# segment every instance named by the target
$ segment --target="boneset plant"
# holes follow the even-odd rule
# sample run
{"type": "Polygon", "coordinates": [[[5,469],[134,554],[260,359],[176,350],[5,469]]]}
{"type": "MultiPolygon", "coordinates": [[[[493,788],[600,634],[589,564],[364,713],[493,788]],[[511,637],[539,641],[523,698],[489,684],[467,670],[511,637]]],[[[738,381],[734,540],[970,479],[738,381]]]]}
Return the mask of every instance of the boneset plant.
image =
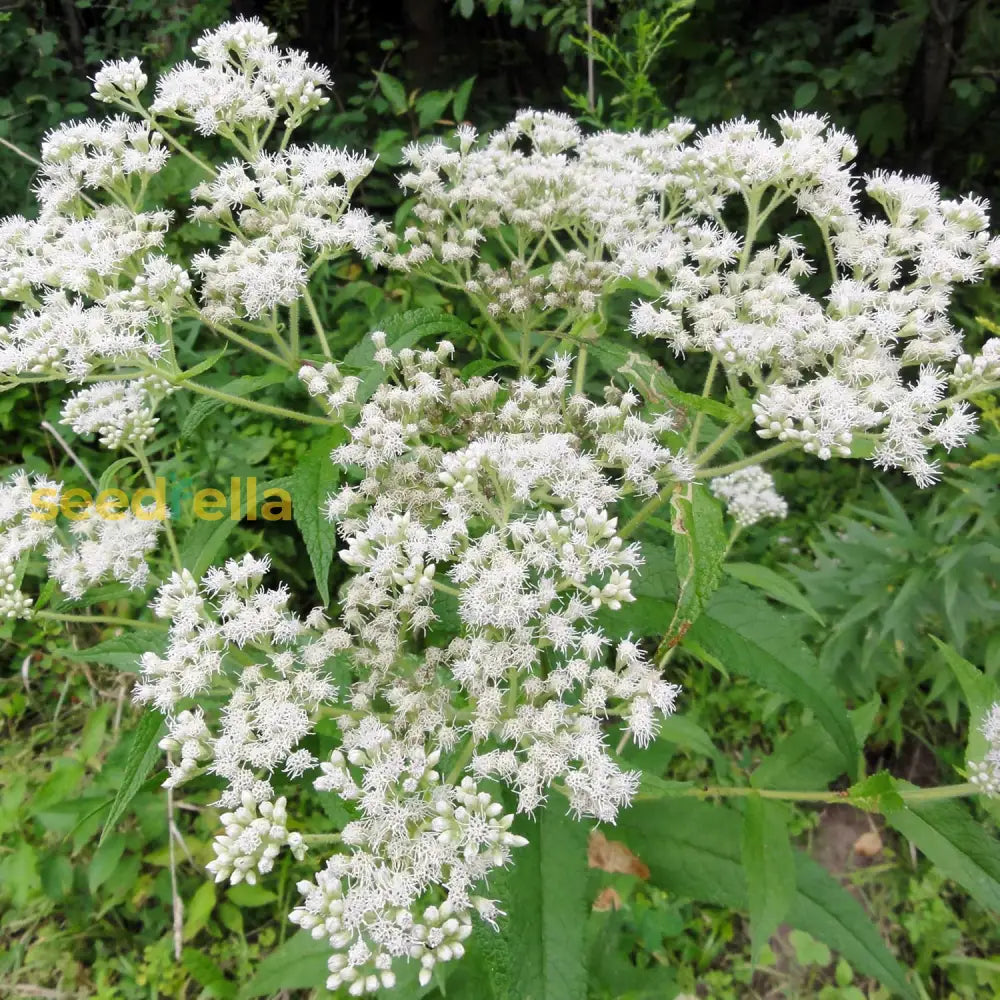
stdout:
{"type": "MultiPolygon", "coordinates": [[[[568,116],[528,111],[485,140],[471,128],[408,148],[399,183],[411,204],[398,227],[350,206],[373,160],[359,153],[294,142],[297,129],[327,102],[328,76],[252,19],[211,30],[152,90],[137,59],[106,64],[95,77],[95,97],[122,110],[119,117],[66,124],[45,138],[37,181],[38,217],[0,223],[0,292],[19,306],[0,336],[0,373],[8,384],[68,384],[62,422],[121,456],[102,483],[123,489],[97,506],[67,508],[68,483],[17,472],[0,487],[0,608],[7,617],[133,627],[148,649],[135,659],[135,698],[151,710],[140,737],[166,750],[169,793],[205,774],[217,785],[222,828],[209,871],[219,881],[256,883],[287,850],[302,874],[290,920],[330,946],[328,987],[358,995],[393,985],[406,968],[428,985],[438,965],[462,957],[475,921],[502,927],[507,900],[492,895],[498,872],[531,850],[524,815],[560,813],[611,824],[639,793],[669,807],[648,838],[666,838],[693,798],[745,797],[744,858],[755,942],[785,916],[778,897],[795,875],[762,870],[761,830],[784,832],[772,798],[836,799],[838,793],[668,782],[627,765],[628,742],[647,746],[683,699],[667,668],[678,650],[761,680],[808,707],[847,772],[857,774],[856,734],[830,682],[732,611],[741,600],[759,622],[782,619],[747,589],[721,583],[723,561],[738,531],[787,509],[764,465],[778,456],[867,460],[932,485],[941,449],[958,448],[977,425],[968,397],[1000,385],[1000,340],[971,357],[947,314],[952,291],[1000,263],[981,200],[944,200],[931,180],[852,171],[853,140],[813,114],[778,118],[775,133],[741,120],[699,134],[684,120],[653,134],[584,134],[568,116]],[[233,556],[199,573],[165,510],[123,505],[134,474],[156,485],[150,446],[188,392],[341,438],[321,462],[341,475],[319,510],[297,511],[317,575],[308,594],[275,578],[267,553],[233,556]],[[328,261],[348,258],[440,288],[453,309],[397,314],[344,357],[334,357],[313,293],[328,261]],[[171,156],[185,156],[200,173],[188,211],[212,241],[187,261],[166,252],[175,216],[150,202],[156,175],[171,156]],[[301,395],[291,408],[207,384],[226,345],[298,377],[301,395]],[[58,611],[54,586],[75,600],[111,580],[133,587],[133,617],[58,611]],[[295,802],[306,785],[347,810],[343,829],[299,829],[295,802]],[[174,328],[197,320],[204,362],[179,368],[174,328]],[[813,261],[799,239],[771,228],[779,217],[814,226],[824,253],[813,261]],[[666,370],[682,371],[707,354],[702,393],[681,391],[666,370]],[[331,600],[322,546],[336,547],[349,575],[331,600]],[[335,720],[339,745],[319,757],[313,733],[324,720],[335,720]],[[631,302],[628,329],[616,322],[622,300],[631,302]]],[[[1000,786],[996,707],[984,723],[991,750],[966,784],[921,790],[871,777],[851,797],[907,825],[922,804],[1000,786]]],[[[877,938],[866,962],[904,995],[911,987],[877,938]]]]}

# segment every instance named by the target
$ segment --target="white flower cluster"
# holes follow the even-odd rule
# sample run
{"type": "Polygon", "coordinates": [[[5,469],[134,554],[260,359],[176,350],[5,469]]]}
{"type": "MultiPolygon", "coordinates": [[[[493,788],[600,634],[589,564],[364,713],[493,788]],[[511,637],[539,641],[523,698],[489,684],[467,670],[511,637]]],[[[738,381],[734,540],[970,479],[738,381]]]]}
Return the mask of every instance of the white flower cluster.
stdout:
{"type": "Polygon", "coordinates": [[[329,962],[329,990],[346,985],[352,996],[395,985],[394,958],[420,961],[419,984],[428,984],[435,964],[462,957],[473,910],[492,922],[498,912],[494,903],[469,892],[493,870],[508,863],[511,849],[527,842],[508,831],[514,819],[468,776],[457,786],[443,782],[436,768],[441,753],[401,742],[391,729],[371,716],[344,730],[344,751],[335,751],[314,784],[319,791],[333,791],[347,801],[357,802],[360,816],[345,827],[342,839],[352,852],[333,856],[313,880],[298,883],[303,901],[290,918],[317,938],[328,939],[334,952],[329,962]],[[447,897],[437,906],[428,898],[439,885],[447,887],[447,897]]]}
{"type": "Polygon", "coordinates": [[[229,880],[232,885],[244,881],[252,885],[257,882],[257,873],[266,874],[272,870],[274,860],[286,845],[296,859],[302,860],[306,850],[301,834],[289,832],[286,827],[286,800],[283,796],[273,802],[266,800],[259,803],[250,792],[244,792],[241,804],[235,811],[224,813],[221,818],[225,833],[216,837],[213,843],[216,858],[206,866],[218,882],[229,880]]]}
{"type": "Polygon", "coordinates": [[[217,255],[206,251],[194,256],[193,268],[202,278],[203,314],[214,322],[227,322],[242,314],[252,318],[277,306],[290,306],[300,298],[308,281],[307,255],[330,257],[352,250],[363,257],[371,257],[380,250],[379,228],[365,212],[348,208],[354,189],[375,165],[371,158],[323,146],[293,147],[276,154],[262,153],[249,164],[236,160],[222,165],[212,179],[196,186],[191,197],[200,202],[191,213],[194,220],[216,222],[235,234],[217,255]]]}
{"type": "Polygon", "coordinates": [[[773,477],[760,466],[749,466],[724,476],[720,476],[711,480],[709,485],[713,494],[723,500],[729,513],[741,527],[749,527],[766,518],[784,519],[788,510],[786,501],[776,491],[773,477]]]}
{"type": "MultiPolygon", "coordinates": [[[[112,365],[144,367],[163,359],[172,364],[170,324],[178,313],[199,316],[212,326],[250,318],[299,302],[312,271],[325,259],[350,252],[381,263],[384,226],[349,204],[355,187],[373,168],[372,158],[331,147],[289,145],[287,141],[306,116],[327,102],[328,73],[308,63],[304,54],[274,47],[275,35],[256,20],[238,19],[202,36],[193,49],[200,62],[180,64],[161,78],[149,110],[139,97],[148,80],[136,59],[105,64],[95,77],[95,96],[143,119],[125,116],[63,124],[44,138],[38,186],[39,217],[32,222],[17,216],[0,221],[0,296],[23,304],[8,327],[0,327],[0,377],[86,380],[112,365]],[[162,254],[172,213],[145,207],[150,179],[162,169],[169,155],[167,139],[211,175],[192,190],[192,219],[221,227],[232,237],[220,247],[195,254],[188,269],[162,254]],[[165,132],[165,123],[192,125],[204,135],[219,135],[236,149],[240,158],[214,169],[165,132]],[[285,129],[277,152],[267,152],[266,142],[280,121],[285,129]],[[202,279],[197,302],[193,296],[190,272],[202,279]]],[[[109,438],[112,448],[147,430],[128,427],[123,433],[116,420],[109,438]]],[[[100,403],[111,391],[102,386],[100,403]]]]}
{"type": "Polygon", "coordinates": [[[978,786],[983,794],[993,797],[1000,796],[1000,703],[993,703],[979,729],[989,742],[989,748],[983,760],[968,762],[969,781],[978,786]]]}
{"type": "Polygon", "coordinates": [[[961,446],[976,424],[962,397],[999,379],[995,341],[977,359],[963,353],[961,336],[947,318],[952,289],[1000,265],[1000,239],[989,239],[986,205],[974,198],[943,200],[930,180],[880,173],[859,180],[850,168],[855,142],[818,115],[779,116],[777,141],[755,123],[736,120],[685,143],[693,128],[683,120],[650,135],[583,134],[564,116],[525,112],[479,147],[471,130],[459,129],[456,147],[440,141],[409,147],[402,186],[416,193],[415,224],[389,243],[391,267],[418,270],[453,287],[457,283],[491,316],[513,314],[524,328],[565,335],[603,327],[602,302],[623,278],[653,280],[662,288],[662,297],[634,304],[632,333],[665,341],[675,353],[706,352],[732,377],[751,387],[758,436],[787,441],[822,459],[848,455],[857,438],[872,438],[876,466],[903,469],[922,486],[934,481],[938,470],[928,451],[961,446]],[[769,220],[796,212],[813,218],[828,249],[823,280],[797,240],[784,234],[765,241],[769,220]],[[881,217],[865,217],[858,208],[857,186],[884,209],[881,217]],[[493,264],[477,261],[480,245],[489,240],[493,264]]]}
{"type": "Polygon", "coordinates": [[[134,696],[168,715],[167,749],[181,749],[181,762],[171,764],[172,786],[195,773],[201,759],[210,759],[209,770],[228,782],[219,802],[226,808],[238,807],[249,793],[257,804],[274,799],[274,790],[266,775],[282,768],[296,777],[316,761],[299,749],[299,743],[311,730],[318,706],[333,701],[336,691],[326,663],[349,645],[349,638],[343,630],[330,628],[318,608],[302,620],[289,611],[290,591],[284,586],[270,589],[260,586],[270,561],[249,554],[208,571],[200,583],[186,570],[174,574],[160,588],[152,605],[155,615],[169,621],[169,643],[163,655],[147,651],[141,659],[142,675],[134,696]],[[213,735],[196,707],[198,699],[211,690],[228,668],[233,687],[217,733],[213,735]],[[256,651],[258,659],[239,654],[243,649],[256,651]]]}
{"type": "MultiPolygon", "coordinates": [[[[293,129],[310,113],[325,105],[329,99],[323,92],[331,86],[327,69],[309,63],[305,54],[294,50],[280,50],[273,45],[276,35],[255,18],[239,18],[201,36],[192,50],[202,63],[184,62],[173,68],[158,81],[151,109],[155,114],[192,124],[202,135],[221,135],[231,139],[240,131],[266,128],[284,117],[287,130],[293,129]]],[[[132,84],[132,76],[127,71],[123,81],[129,88],[132,84]]],[[[121,86],[122,96],[126,98],[132,93],[121,86]]]]}
{"type": "Polygon", "coordinates": [[[19,588],[25,560],[32,552],[40,551],[48,562],[48,574],[70,598],[79,598],[89,589],[111,580],[126,583],[135,590],[144,587],[148,577],[148,556],[156,547],[162,522],[152,517],[143,518],[128,510],[107,512],[93,507],[75,509],[68,536],[60,529],[54,513],[65,491],[64,484],[20,471],[0,483],[0,617],[30,617],[33,600],[19,588]]]}
{"type": "Polygon", "coordinates": [[[101,444],[110,449],[140,446],[152,437],[158,420],[155,415],[157,404],[174,389],[156,375],[136,380],[108,381],[95,383],[75,393],[63,406],[61,421],[81,435],[97,434],[101,444]]]}

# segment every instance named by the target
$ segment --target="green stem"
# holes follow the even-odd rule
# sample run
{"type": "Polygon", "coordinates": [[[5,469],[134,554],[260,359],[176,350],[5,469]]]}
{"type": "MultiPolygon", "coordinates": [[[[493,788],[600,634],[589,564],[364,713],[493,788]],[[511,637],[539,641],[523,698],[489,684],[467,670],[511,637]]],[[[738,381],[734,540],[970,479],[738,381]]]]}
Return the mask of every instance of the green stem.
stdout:
{"type": "Polygon", "coordinates": [[[670,482],[657,494],[649,499],[643,506],[623,527],[619,532],[619,537],[627,539],[650,517],[665,503],[676,487],[676,483],[670,482]]]}
{"type": "Polygon", "coordinates": [[[55,621],[64,622],[86,624],[133,627],[164,631],[168,628],[167,624],[124,618],[125,617],[61,613],[43,610],[33,612],[33,617],[55,621]]]}
{"type": "Polygon", "coordinates": [[[731,423],[711,442],[706,446],[704,450],[697,454],[694,460],[695,467],[703,465],[707,459],[714,455],[720,450],[741,430],[745,428],[745,423],[731,423]]]}
{"type": "MultiPolygon", "coordinates": [[[[184,568],[174,533],[170,521],[169,512],[164,511],[163,522],[165,532],[175,567],[179,572],[184,568]]],[[[156,478],[141,444],[137,443],[131,449],[138,460],[151,490],[156,494],[156,478]]]]}
{"type": "MultiPolygon", "coordinates": [[[[676,792],[680,796],[702,799],[717,798],[759,796],[766,799],[789,801],[832,803],[850,803],[850,794],[845,791],[815,791],[760,789],[747,786],[708,786],[701,788],[686,788],[676,792]]],[[[911,789],[901,788],[896,791],[906,804],[945,800],[979,794],[982,788],[970,782],[953,785],[911,789]]]]}
{"type": "Polygon", "coordinates": [[[253,352],[273,363],[292,370],[293,366],[284,358],[244,337],[240,334],[225,327],[212,324],[211,328],[240,346],[253,352]]]}
{"type": "Polygon", "coordinates": [[[333,425],[337,423],[327,418],[299,412],[248,399],[242,398],[189,381],[183,381],[180,385],[195,392],[221,401],[233,405],[284,418],[296,420],[300,422],[327,425],[333,425]]]}
{"type": "Polygon", "coordinates": [[[289,327],[290,333],[289,348],[293,359],[299,358],[299,303],[296,299],[289,308],[289,327]]]}
{"type": "Polygon", "coordinates": [[[587,361],[587,347],[584,343],[580,348],[577,361],[574,385],[574,391],[576,395],[582,395],[584,387],[587,361]]]}
{"type": "Polygon", "coordinates": [[[342,841],[342,835],[339,833],[331,833],[329,834],[306,834],[302,835],[302,840],[309,845],[320,845],[328,843],[338,843],[342,841]]]}
{"type": "Polygon", "coordinates": [[[797,447],[797,442],[791,441],[785,441],[765,450],[736,461],[720,466],[697,469],[697,479],[704,480],[728,474],[753,465],[763,464],[764,462],[793,450],[797,447]]]}
{"type": "MultiPolygon", "coordinates": [[[[700,396],[706,399],[710,397],[713,384],[718,367],[718,357],[713,354],[700,396]]],[[[688,442],[688,451],[694,452],[696,450],[700,431],[705,416],[704,412],[700,410],[696,412],[688,442]]]]}
{"type": "Polygon", "coordinates": [[[471,735],[470,735],[456,760],[445,781],[445,785],[454,785],[460,775],[471,758],[474,751],[475,744],[471,735]]]}
{"type": "Polygon", "coordinates": [[[308,289],[306,289],[303,296],[310,319],[317,336],[319,338],[323,353],[328,360],[332,361],[333,357],[328,343],[324,328],[320,319],[318,312],[308,289]]]}

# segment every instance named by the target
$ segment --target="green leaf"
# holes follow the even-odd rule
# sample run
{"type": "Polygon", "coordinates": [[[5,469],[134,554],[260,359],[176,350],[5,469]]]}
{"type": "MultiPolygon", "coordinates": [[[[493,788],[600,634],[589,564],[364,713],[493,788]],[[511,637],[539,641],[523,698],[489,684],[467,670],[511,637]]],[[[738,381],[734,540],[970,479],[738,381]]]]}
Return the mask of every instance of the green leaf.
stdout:
{"type": "Polygon", "coordinates": [[[740,584],[729,584],[720,589],[713,597],[708,607],[682,641],[686,649],[723,669],[748,677],[768,689],[792,698],[809,708],[833,739],[843,756],[847,773],[853,776],[857,768],[857,745],[852,725],[840,697],[830,680],[821,673],[815,657],[805,646],[780,612],[740,584]]]}
{"type": "Polygon", "coordinates": [[[315,940],[308,932],[299,932],[287,940],[256,965],[256,970],[252,978],[238,993],[240,1000],[292,990],[317,988],[324,986],[329,975],[327,961],[330,955],[329,941],[315,940]]]}
{"type": "Polygon", "coordinates": [[[213,355],[203,360],[191,368],[182,372],[173,379],[176,381],[181,382],[192,378],[212,369],[223,357],[227,351],[227,347],[223,347],[222,349],[213,355]]]}
{"type": "MultiPolygon", "coordinates": [[[[910,804],[886,811],[886,820],[931,860],[944,876],[956,882],[985,907],[1000,914],[1000,852],[995,838],[976,820],[962,803],[954,800],[910,804]]],[[[914,788],[907,783],[899,781],[900,788],[914,788]]]]}
{"type": "Polygon", "coordinates": [[[722,564],[727,548],[727,542],[720,504],[704,486],[689,483],[676,489],[671,499],[673,514],[671,525],[674,535],[676,572],[679,583],[678,597],[674,613],[666,631],[661,648],[676,644],[678,636],[682,636],[699,617],[720,582],[722,564]]]}
{"type": "Polygon", "coordinates": [[[138,460],[133,457],[126,457],[117,460],[105,469],[100,477],[97,494],[111,488],[115,481],[118,474],[132,464],[137,464],[138,460]]]}
{"type": "Polygon", "coordinates": [[[405,88],[401,82],[389,73],[379,72],[376,76],[379,88],[385,97],[394,113],[398,115],[406,112],[408,105],[405,88]]]}
{"type": "Polygon", "coordinates": [[[332,450],[346,439],[346,431],[342,428],[337,428],[313,443],[306,455],[300,462],[291,478],[290,487],[293,516],[305,542],[312,566],[318,592],[325,606],[330,604],[329,576],[336,545],[336,529],[323,515],[326,499],[339,482],[339,470],[330,457],[332,450]]]}
{"type": "Polygon", "coordinates": [[[513,868],[508,877],[508,893],[505,897],[506,916],[501,927],[509,964],[500,974],[509,984],[509,1000],[582,1000],[586,996],[585,933],[588,910],[587,897],[586,826],[561,812],[562,802],[556,802],[546,807],[534,821],[519,816],[512,830],[529,839],[529,845],[516,849],[513,868]]]}
{"type": "Polygon", "coordinates": [[[217,997],[221,1000],[229,1000],[236,996],[236,985],[226,979],[222,970],[210,957],[191,947],[184,947],[182,954],[182,965],[207,992],[211,996],[217,997]]]}
{"type": "Polygon", "coordinates": [[[138,672],[138,664],[142,654],[148,651],[162,653],[166,643],[165,634],[144,629],[107,640],[85,649],[59,648],[52,652],[65,659],[75,662],[97,663],[130,672],[138,672]]]}
{"type": "MultiPolygon", "coordinates": [[[[740,814],[730,806],[673,798],[660,800],[639,801],[620,815],[616,831],[632,851],[649,866],[653,883],[688,898],[734,909],[746,909],[748,904],[747,880],[742,863],[740,814]]],[[[796,890],[786,922],[825,942],[843,956],[858,972],[872,977],[907,1000],[918,1000],[902,969],[857,901],[826,871],[800,852],[794,852],[796,890]]]]}
{"type": "Polygon", "coordinates": [[[822,867],[804,854],[796,853],[796,895],[787,920],[790,924],[808,932],[837,952],[859,972],[875,979],[895,994],[908,1000],[917,1000],[917,994],[906,978],[904,971],[884,943],[878,931],[856,899],[822,867]]]}
{"type": "MultiPolygon", "coordinates": [[[[219,391],[228,395],[242,398],[267,387],[284,381],[289,374],[281,368],[263,374],[252,376],[242,376],[219,387],[219,391]]],[[[211,397],[205,397],[199,399],[191,408],[181,426],[180,435],[181,440],[190,438],[205,419],[223,406],[227,405],[226,401],[211,397]]]]}
{"type": "Polygon", "coordinates": [[[801,591],[788,579],[768,567],[759,564],[742,562],[725,563],[724,570],[739,581],[757,589],[763,590],[768,596],[808,615],[821,625],[825,624],[823,619],[801,591]]]}
{"type": "Polygon", "coordinates": [[[956,677],[967,703],[970,717],[969,734],[966,756],[967,760],[978,761],[983,759],[988,749],[988,741],[980,728],[993,703],[1000,700],[1000,692],[995,681],[988,677],[971,663],[956,652],[953,648],[936,637],[930,636],[956,677]]]}
{"type": "MultiPolygon", "coordinates": [[[[782,790],[823,788],[844,772],[844,757],[826,730],[816,722],[797,727],[780,739],[771,755],[765,758],[750,776],[750,781],[754,788],[782,790]]],[[[877,695],[870,702],[849,713],[857,742],[862,745],[871,729],[882,700],[877,695]]]]}
{"type": "Polygon", "coordinates": [[[102,839],[88,867],[88,889],[93,894],[109,877],[119,863],[125,848],[125,837],[120,834],[114,834],[102,839]]]}
{"type": "Polygon", "coordinates": [[[211,881],[206,881],[200,885],[185,907],[185,918],[183,928],[183,940],[188,941],[194,938],[207,923],[216,904],[216,884],[211,881]]]}
{"type": "Polygon", "coordinates": [[[477,77],[473,75],[462,82],[457,89],[453,101],[453,112],[456,122],[460,122],[464,119],[473,87],[477,77]]]}
{"type": "Polygon", "coordinates": [[[793,104],[796,109],[800,109],[806,107],[813,101],[817,94],[819,89],[819,85],[816,81],[813,80],[802,83],[796,90],[793,97],[793,104]]]}
{"type": "Polygon", "coordinates": [[[848,792],[848,802],[857,808],[871,812],[885,812],[902,807],[903,801],[898,791],[895,779],[886,771],[881,771],[853,785],[848,792]]]}
{"type": "Polygon", "coordinates": [[[114,828],[148,775],[161,752],[157,743],[164,727],[162,716],[155,711],[145,710],[134,733],[133,740],[126,761],[122,778],[106,819],[99,843],[103,843],[105,839],[114,828]]]}
{"type": "Polygon", "coordinates": [[[784,807],[773,801],[764,800],[759,794],[752,794],[747,798],[743,822],[741,856],[746,875],[750,921],[752,963],[757,964],[763,948],[785,918],[791,906],[795,893],[794,855],[789,838],[784,807]]]}

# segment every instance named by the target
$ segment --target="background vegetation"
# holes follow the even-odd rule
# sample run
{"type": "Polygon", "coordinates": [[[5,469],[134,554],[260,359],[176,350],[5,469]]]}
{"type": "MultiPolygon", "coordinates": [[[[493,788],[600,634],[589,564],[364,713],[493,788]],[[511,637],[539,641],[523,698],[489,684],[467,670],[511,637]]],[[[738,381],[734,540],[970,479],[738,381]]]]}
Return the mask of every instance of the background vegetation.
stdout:
{"type": "MultiPolygon", "coordinates": [[[[30,152],[56,121],[95,112],[87,80],[103,58],[139,55],[159,69],[177,60],[196,34],[232,14],[257,14],[333,70],[337,98],[319,118],[318,141],[374,149],[381,163],[362,195],[372,213],[384,211],[394,192],[391,172],[403,143],[470,117],[485,130],[524,106],[571,109],[601,128],[650,127],[681,114],[703,125],[734,116],[765,117],[787,108],[821,109],[860,138],[862,162],[932,174],[950,189],[1000,198],[1000,10],[985,0],[941,0],[645,4],[593,2],[591,34],[586,3],[521,0],[411,0],[401,5],[285,0],[266,3],[32,0],[0,9],[0,151],[6,183],[0,186],[0,214],[27,212],[33,167],[11,147],[30,152]]],[[[135,740],[137,714],[129,702],[131,652],[121,640],[81,628],[71,642],[35,633],[45,625],[22,623],[0,635],[0,994],[15,997],[244,997],[295,993],[316,966],[316,955],[285,953],[281,964],[260,961],[290,934],[281,915],[293,890],[286,868],[274,887],[214,888],[201,875],[215,823],[209,790],[187,797],[177,812],[181,847],[170,846],[157,774],[138,792],[129,820],[97,847],[97,836],[135,740]],[[173,853],[185,909],[181,963],[174,960],[171,878],[173,853]]],[[[996,679],[1000,673],[998,610],[1000,417],[994,400],[980,400],[985,428],[931,495],[860,465],[795,465],[778,483],[793,505],[786,523],[745,533],[733,551],[734,576],[779,571],[786,640],[805,643],[854,707],[855,726],[868,736],[867,773],[885,768],[920,785],[948,781],[962,764],[969,713],[951,649],[996,679]]],[[[798,931],[776,934],[753,969],[745,914],[706,903],[695,885],[685,897],[652,855],[617,864],[593,850],[590,991],[596,997],[797,998],[876,1000],[890,994],[820,942],[798,931]]],[[[994,914],[946,881],[896,833],[850,805],[789,811],[797,842],[858,897],[928,997],[945,1000],[1000,996],[1000,938],[994,914]]],[[[643,765],[667,776],[719,783],[768,767],[768,780],[796,788],[828,780],[821,732],[809,715],[742,678],[725,679],[681,658],[676,661],[690,714],[644,754],[643,765]]],[[[266,420],[217,410],[188,423],[172,447],[179,489],[188,453],[207,457],[214,483],[252,474],[265,482],[292,476],[306,446],[266,420]],[[217,445],[236,432],[243,444],[238,455],[217,445]]],[[[342,351],[393,309],[441,304],[436,292],[351,268],[331,276],[320,308],[342,351]]],[[[0,394],[0,472],[66,465],[59,442],[21,417],[28,406],[55,424],[59,403],[35,386],[0,394]]],[[[983,284],[961,300],[957,319],[975,340],[1000,319],[999,290],[983,284]]],[[[267,541],[279,568],[292,580],[307,555],[291,528],[267,541]]],[[[699,831],[698,803],[671,806],[663,822],[699,831]]],[[[219,546],[254,548],[256,527],[244,521],[219,546]]],[[[169,176],[180,192],[191,185],[182,161],[169,176]]],[[[447,988],[463,997],[460,971],[447,988]]],[[[89,447],[70,442],[85,465],[89,447]]]]}

